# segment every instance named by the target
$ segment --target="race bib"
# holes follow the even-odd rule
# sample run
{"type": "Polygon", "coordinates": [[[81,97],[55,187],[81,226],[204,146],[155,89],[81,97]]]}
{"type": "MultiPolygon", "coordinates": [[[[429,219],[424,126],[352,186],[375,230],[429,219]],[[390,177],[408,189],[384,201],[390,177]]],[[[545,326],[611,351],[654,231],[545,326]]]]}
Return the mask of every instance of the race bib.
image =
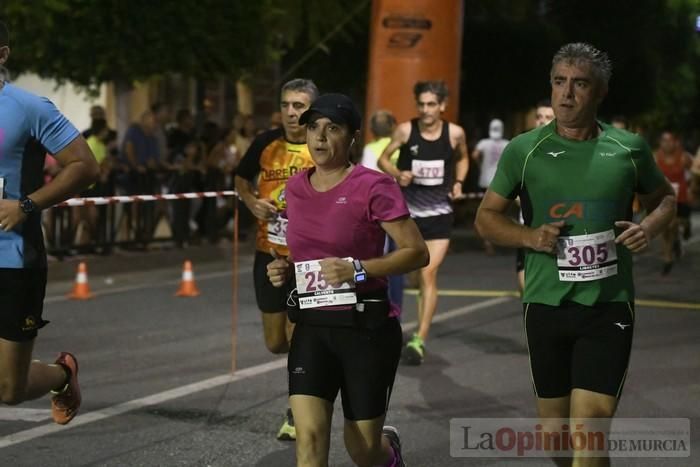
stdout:
{"type": "Polygon", "coordinates": [[[618,271],[618,260],[617,256],[614,230],[610,230],[594,234],[559,237],[558,242],[557,264],[560,281],[575,282],[593,281],[616,275],[618,271]]]}
{"type": "Polygon", "coordinates": [[[268,241],[273,244],[285,246],[287,245],[287,240],[286,236],[287,232],[288,219],[284,218],[278,215],[274,220],[268,222],[267,227],[267,233],[268,241]]]}
{"type": "Polygon", "coordinates": [[[320,277],[321,267],[319,260],[313,260],[295,263],[295,276],[300,309],[304,309],[340,305],[357,304],[357,299],[354,284],[346,282],[337,287],[334,287],[326,282],[320,277]]]}
{"type": "Polygon", "coordinates": [[[418,160],[414,159],[412,162],[413,183],[418,185],[431,186],[441,185],[444,181],[445,167],[445,160],[418,160]]]}

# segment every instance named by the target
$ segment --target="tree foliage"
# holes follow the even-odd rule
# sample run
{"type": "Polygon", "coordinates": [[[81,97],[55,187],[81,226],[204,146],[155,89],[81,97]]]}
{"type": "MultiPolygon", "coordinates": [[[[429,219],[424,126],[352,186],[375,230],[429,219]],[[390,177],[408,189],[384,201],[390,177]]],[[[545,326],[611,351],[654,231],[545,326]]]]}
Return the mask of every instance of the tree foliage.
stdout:
{"type": "MultiPolygon", "coordinates": [[[[8,66],[14,73],[27,71],[92,87],[105,81],[134,81],[172,72],[203,78],[226,76],[233,79],[273,61],[279,62],[282,78],[290,73],[314,78],[323,89],[344,90],[361,100],[366,81],[370,9],[370,0],[174,0],[166,1],[102,0],[2,0],[0,11],[13,32],[13,52],[8,66]]],[[[587,41],[610,54],[614,67],[609,93],[601,110],[604,115],[624,114],[652,127],[671,126],[690,128],[700,117],[700,34],[694,31],[695,16],[700,14],[700,0],[465,0],[461,114],[475,120],[527,108],[549,94],[548,74],[552,55],[564,42],[587,41]]]]}
{"type": "Polygon", "coordinates": [[[135,81],[170,72],[177,72],[196,77],[208,77],[225,74],[234,75],[268,57],[268,32],[260,26],[264,2],[217,0],[140,1],[134,0],[38,0],[27,2],[23,0],[3,0],[2,15],[10,28],[12,36],[12,56],[8,66],[15,73],[30,71],[45,77],[71,81],[84,86],[94,86],[106,81],[135,81]]]}

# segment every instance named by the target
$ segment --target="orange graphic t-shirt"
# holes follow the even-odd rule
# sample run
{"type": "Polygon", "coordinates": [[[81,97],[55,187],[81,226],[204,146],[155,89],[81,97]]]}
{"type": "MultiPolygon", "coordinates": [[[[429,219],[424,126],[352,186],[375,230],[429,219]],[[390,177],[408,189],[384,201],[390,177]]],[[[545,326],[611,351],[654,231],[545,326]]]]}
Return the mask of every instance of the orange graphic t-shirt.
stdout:
{"type": "MultiPolygon", "coordinates": [[[[275,205],[280,213],[286,208],[285,192],[287,180],[294,175],[313,166],[313,162],[309,153],[306,143],[293,143],[286,140],[282,129],[275,129],[263,133],[257,136],[242,159],[237,171],[237,175],[253,183],[257,190],[259,199],[267,199],[275,205]]],[[[269,249],[274,249],[278,254],[287,256],[289,252],[286,243],[286,220],[278,218],[272,221],[257,220],[256,249],[269,254],[269,249]]]]}

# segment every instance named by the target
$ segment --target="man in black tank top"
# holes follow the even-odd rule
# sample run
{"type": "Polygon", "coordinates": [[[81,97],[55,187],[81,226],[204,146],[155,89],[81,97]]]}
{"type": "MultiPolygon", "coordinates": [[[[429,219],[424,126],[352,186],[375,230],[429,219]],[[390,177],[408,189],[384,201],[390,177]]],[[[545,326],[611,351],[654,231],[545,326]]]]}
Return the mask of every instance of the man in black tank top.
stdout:
{"type": "Polygon", "coordinates": [[[424,237],[430,253],[430,264],[419,271],[419,329],[405,347],[404,356],[407,363],[418,365],[422,363],[425,351],[425,343],[437,304],[437,272],[448,250],[453,218],[452,201],[464,198],[462,186],[468,171],[469,165],[465,133],[462,127],[441,119],[446,106],[447,88],[443,81],[427,81],[415,83],[414,92],[419,117],[400,124],[392,135],[392,139],[379,158],[378,167],[395,178],[401,186],[410,212],[424,237]],[[390,162],[390,156],[398,148],[400,152],[397,167],[390,162]]]}

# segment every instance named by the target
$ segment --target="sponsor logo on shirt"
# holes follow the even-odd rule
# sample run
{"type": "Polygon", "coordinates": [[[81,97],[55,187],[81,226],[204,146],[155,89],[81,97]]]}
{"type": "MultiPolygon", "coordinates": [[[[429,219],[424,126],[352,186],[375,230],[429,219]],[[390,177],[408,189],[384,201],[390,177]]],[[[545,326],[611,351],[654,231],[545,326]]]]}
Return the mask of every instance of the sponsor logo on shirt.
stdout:
{"type": "Polygon", "coordinates": [[[419,146],[417,144],[409,147],[410,154],[413,156],[417,156],[418,154],[418,150],[419,146]]]}
{"type": "Polygon", "coordinates": [[[37,328],[37,323],[34,317],[33,316],[29,316],[25,318],[24,323],[22,327],[22,331],[29,331],[33,330],[37,328]]]}
{"type": "Polygon", "coordinates": [[[343,196],[341,196],[336,200],[336,204],[347,204],[348,200],[347,201],[347,197],[343,196]]]}
{"type": "Polygon", "coordinates": [[[615,153],[609,152],[601,152],[600,155],[602,157],[614,157],[615,155],[615,153]]]}
{"type": "Polygon", "coordinates": [[[624,218],[625,213],[623,207],[618,203],[614,201],[599,200],[581,201],[555,201],[548,203],[547,214],[545,222],[552,222],[569,219],[574,220],[584,220],[593,221],[612,222],[620,218],[624,218]]]}
{"type": "Polygon", "coordinates": [[[279,168],[271,169],[267,169],[263,168],[261,172],[261,179],[264,181],[271,181],[286,180],[294,175],[304,169],[299,167],[293,166],[288,167],[279,168]]]}
{"type": "Polygon", "coordinates": [[[565,153],[567,151],[563,150],[565,151],[553,152],[548,152],[547,154],[552,156],[554,158],[558,157],[560,155],[565,153]]]}

